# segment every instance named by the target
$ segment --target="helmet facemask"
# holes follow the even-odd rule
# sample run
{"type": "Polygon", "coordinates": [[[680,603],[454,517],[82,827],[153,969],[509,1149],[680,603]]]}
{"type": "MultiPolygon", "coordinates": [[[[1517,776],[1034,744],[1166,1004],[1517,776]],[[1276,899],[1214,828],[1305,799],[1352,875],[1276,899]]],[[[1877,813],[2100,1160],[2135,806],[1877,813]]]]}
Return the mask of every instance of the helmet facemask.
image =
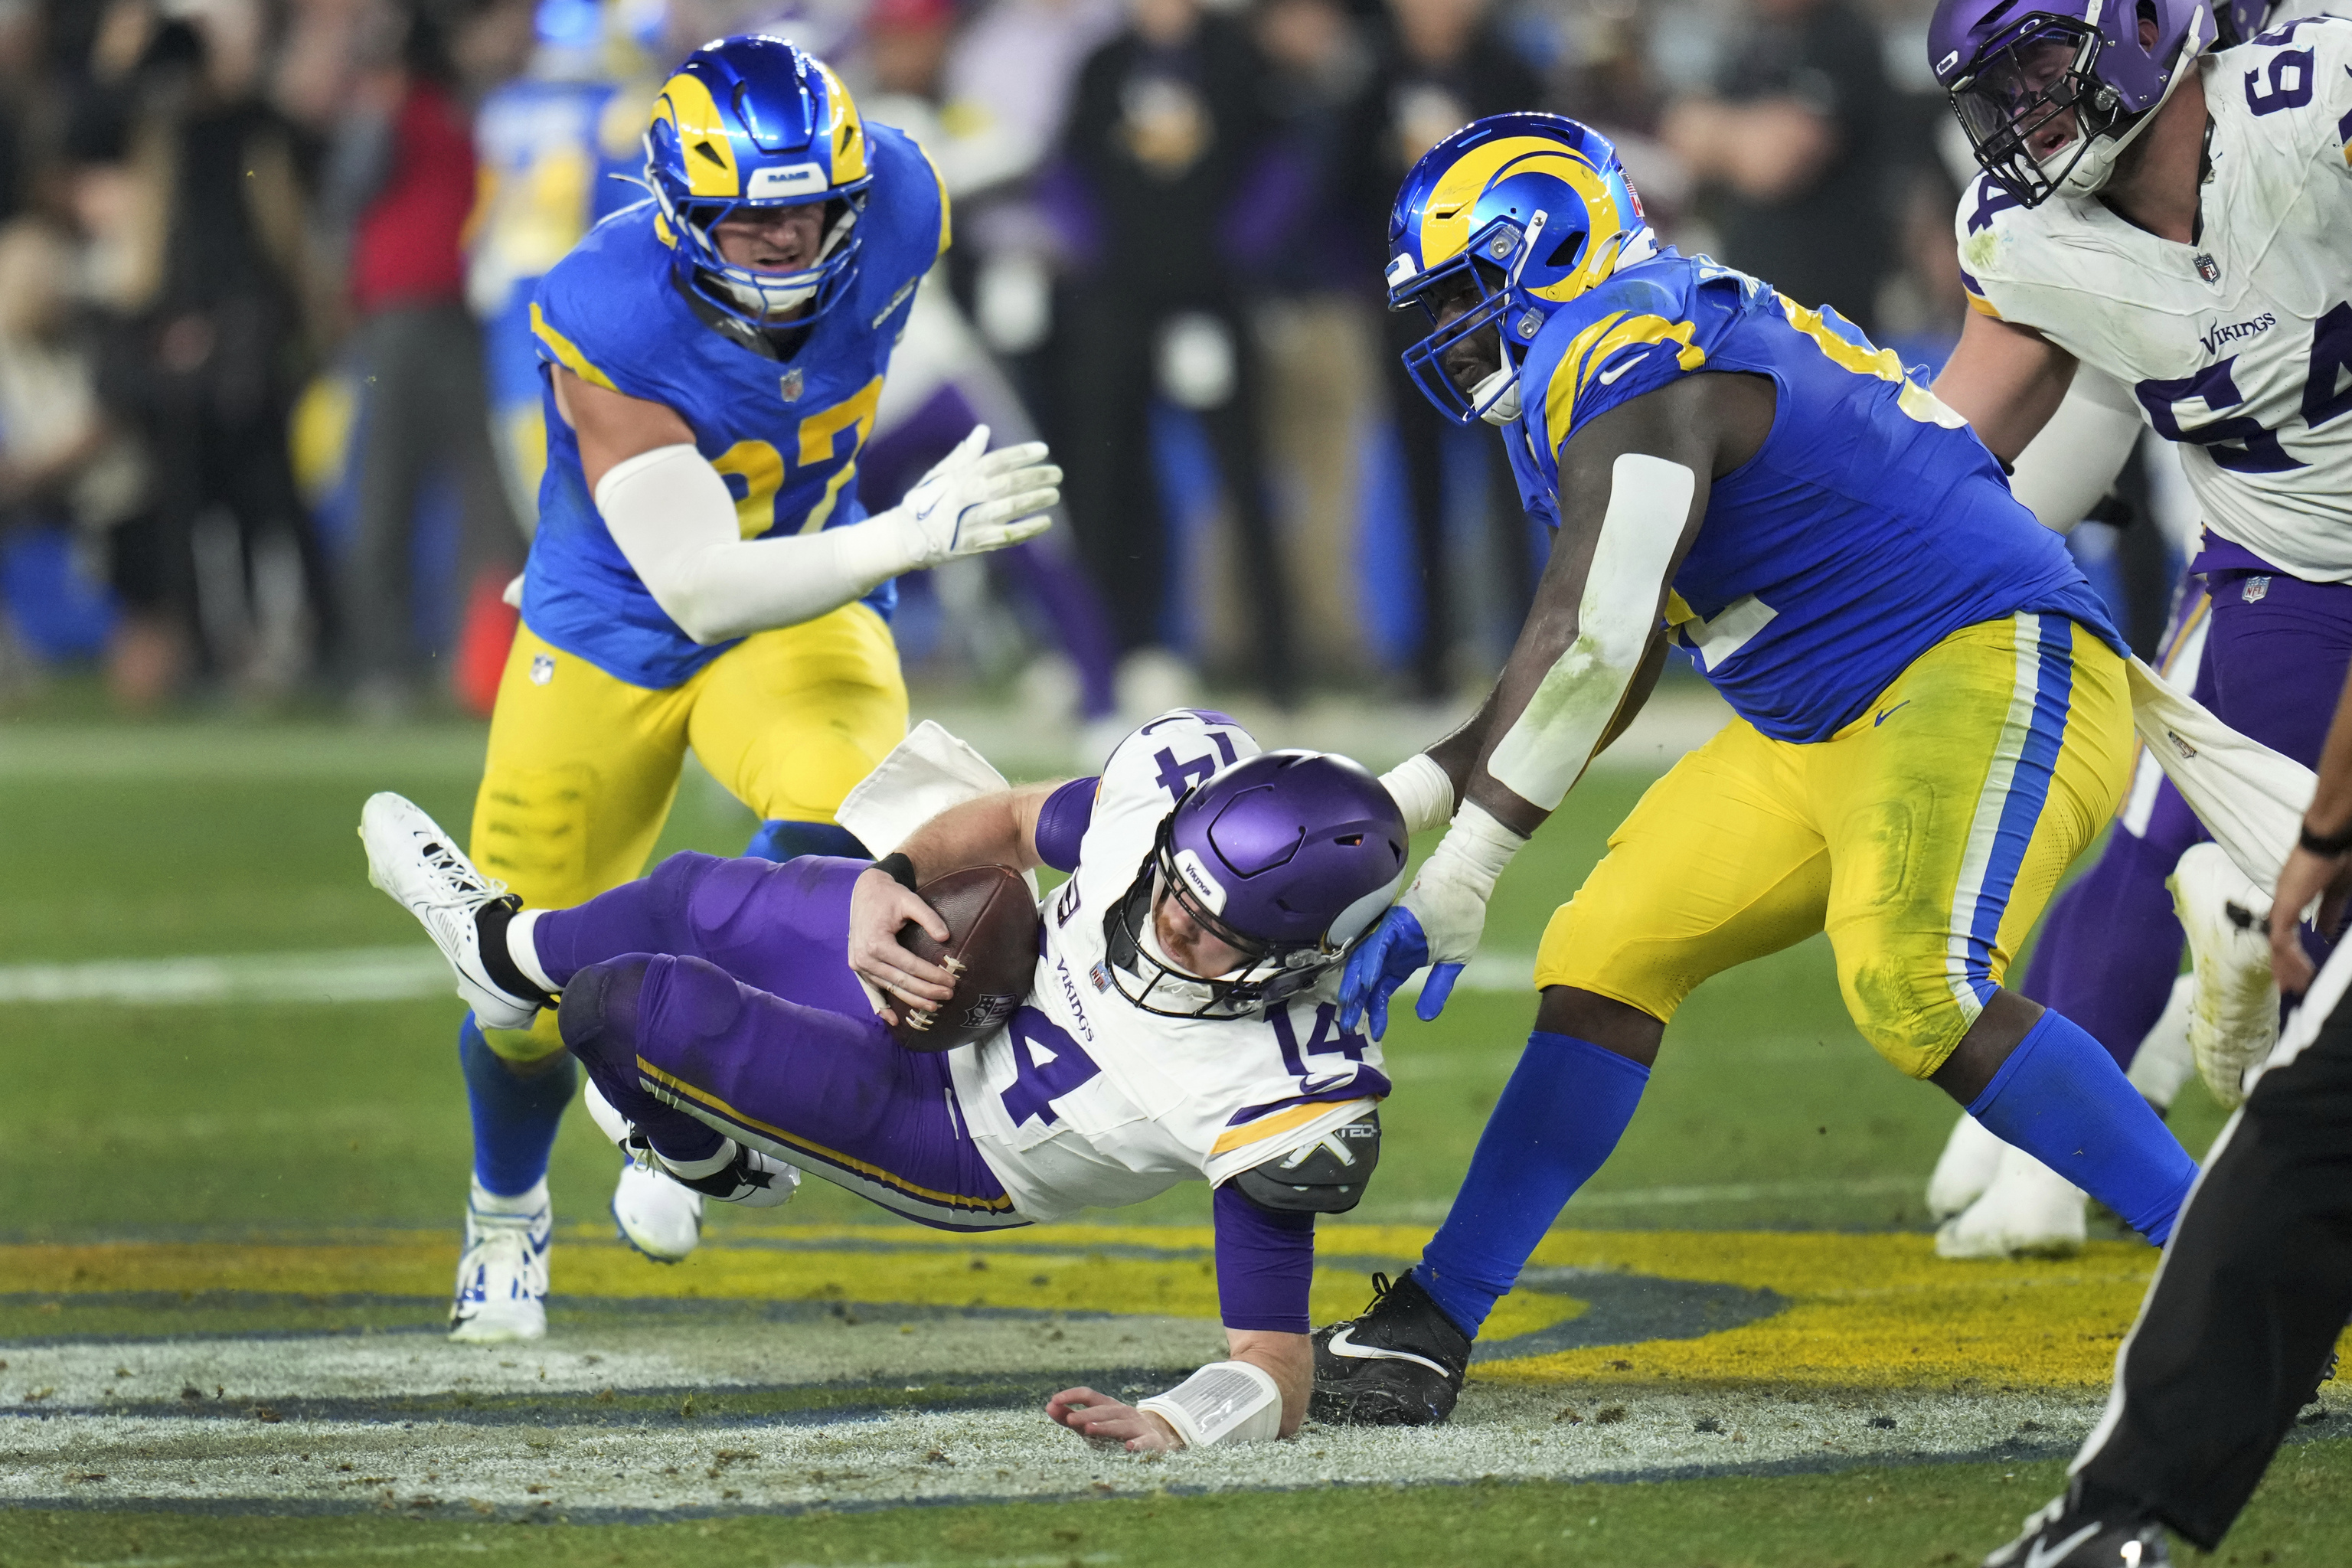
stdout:
{"type": "Polygon", "coordinates": [[[2143,29],[2127,44],[2116,42],[2087,19],[2038,12],[2023,16],[1976,52],[1964,74],[1948,81],[1948,95],[1979,163],[2023,206],[2035,207],[2055,194],[2086,197],[2106,186],[2123,153],[2149,125],[2213,37],[2211,14],[2200,4],[2168,20],[2145,3],[2117,19],[2122,27],[2143,29]],[[2150,35],[2146,28],[2177,26],[2178,33],[2150,35]],[[2102,57],[2112,47],[2116,56],[2103,68],[2102,57]]]}
{"type": "Polygon", "coordinates": [[[1105,916],[1106,968],[1124,999],[1146,1013],[1178,1018],[1233,1019],[1253,1017],[1312,988],[1346,954],[1347,948],[1327,949],[1319,943],[1271,943],[1234,930],[1202,901],[1175,863],[1172,813],[1160,823],[1152,851],[1133,883],[1105,916]],[[1208,933],[1243,955],[1242,964],[1225,975],[1203,978],[1181,967],[1165,951],[1155,928],[1159,905],[1172,898],[1188,917],[1208,933]]]}
{"type": "Polygon", "coordinates": [[[698,296],[728,315],[752,327],[768,330],[805,325],[820,313],[855,276],[856,247],[847,244],[866,205],[867,191],[864,186],[825,198],[826,217],[816,259],[810,267],[792,272],[769,271],[731,263],[720,253],[716,237],[717,226],[737,213],[763,206],[808,204],[758,204],[747,202],[698,202],[672,205],[656,184],[655,192],[691,267],[688,275],[698,296]]]}
{"type": "MultiPolygon", "coordinates": [[[[1399,311],[1418,305],[1436,330],[1404,353],[1404,364],[1428,398],[1465,426],[1476,418],[1496,425],[1509,424],[1520,412],[1517,352],[1522,356],[1548,317],[1521,295],[1517,284],[1528,258],[1544,240],[1548,215],[1538,210],[1525,228],[1507,217],[1495,218],[1477,231],[1461,253],[1424,273],[1410,273],[1408,258],[1400,257],[1391,267],[1390,309],[1399,311]],[[1491,325],[1500,340],[1498,366],[1465,394],[1445,369],[1447,352],[1491,325]],[[1441,306],[1465,295],[1472,296],[1468,308],[1451,321],[1440,321],[1441,306]]],[[[1572,265],[1587,237],[1575,232],[1554,240],[1554,255],[1568,251],[1561,264],[1572,265]]]]}

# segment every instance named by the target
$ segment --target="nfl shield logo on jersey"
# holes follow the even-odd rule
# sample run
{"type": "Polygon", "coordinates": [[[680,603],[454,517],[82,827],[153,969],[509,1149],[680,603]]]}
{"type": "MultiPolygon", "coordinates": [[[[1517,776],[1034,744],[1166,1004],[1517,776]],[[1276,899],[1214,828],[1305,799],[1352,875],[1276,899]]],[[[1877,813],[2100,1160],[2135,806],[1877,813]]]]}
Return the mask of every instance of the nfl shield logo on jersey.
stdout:
{"type": "Polygon", "coordinates": [[[2218,264],[2210,255],[2200,252],[2193,260],[2200,278],[2209,284],[2218,281],[2220,271],[2218,264]]]}
{"type": "Polygon", "coordinates": [[[795,367],[785,372],[781,377],[781,391],[782,399],[787,403],[795,403],[801,398],[804,385],[803,371],[800,368],[795,367]]]}

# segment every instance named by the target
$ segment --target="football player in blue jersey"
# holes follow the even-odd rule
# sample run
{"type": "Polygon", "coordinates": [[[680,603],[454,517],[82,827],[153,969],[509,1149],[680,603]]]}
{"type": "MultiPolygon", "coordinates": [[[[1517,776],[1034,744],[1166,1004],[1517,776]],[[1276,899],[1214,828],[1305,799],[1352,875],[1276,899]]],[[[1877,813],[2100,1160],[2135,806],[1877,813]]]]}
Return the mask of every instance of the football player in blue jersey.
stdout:
{"type": "MultiPolygon", "coordinates": [[[[832,815],[844,795],[905,733],[908,704],[887,620],[898,573],[1017,542],[1044,530],[1060,477],[1039,443],[989,453],[980,427],[889,510],[866,516],[852,481],[919,280],[949,243],[948,204],[925,154],[898,131],[865,122],[835,71],[785,41],[753,36],[719,40],[691,54],[660,90],[644,142],[649,199],[606,218],[542,279],[530,311],[543,363],[549,448],[518,629],[499,692],[471,837],[473,859],[532,904],[573,904],[637,876],[663,825],[687,749],[765,821],[750,851],[781,860],[806,852],[860,853],[832,815]]],[[[548,1014],[528,1027],[487,1029],[469,1016],[459,1037],[475,1130],[475,1169],[451,1335],[495,1342],[543,1334],[549,1226],[548,1152],[576,1078],[548,1014]]],[[[623,1236],[652,1257],[675,1261],[699,1239],[700,1200],[679,1186],[625,1170],[613,1205],[623,1236]]]]}
{"type": "Polygon", "coordinates": [[[1342,1021],[1368,1007],[1377,1035],[1396,985],[1433,963],[1416,1011],[1433,1019],[1477,941],[1496,879],[1645,696],[1673,636],[1730,703],[1736,717],[1647,792],[1583,887],[1555,914],[1538,952],[1536,1026],[1445,1222],[1415,1268],[1360,1317],[1318,1336],[1317,1407],[1329,1420],[1422,1424],[1450,1413],[1475,1333],[1565,1203],[1612,1150],[1633,1114],[1669,1018],[1703,979],[1826,930],[1851,1016],[1878,1052],[2096,1195],[2154,1242],[2165,1238],[2196,1167],[2103,1048],[2083,1028],[2001,988],[2007,963],[2070,860],[2105,828],[2130,772],[2134,737],[2121,639],[2060,542],[2011,497],[1998,464],[1959,420],[1835,313],[1806,308],[1755,279],[1656,244],[1610,142],[1573,121],[1531,112],[1482,119],[1437,144],[1407,179],[1391,218],[1391,302],[1427,309],[1436,327],[1406,358],[1429,397],[1459,420],[1498,424],[1528,510],[1558,531],[1534,607],[1494,692],[1468,724],[1389,775],[1410,823],[1452,826],[1410,889],[1348,964],[1342,1021]]]}

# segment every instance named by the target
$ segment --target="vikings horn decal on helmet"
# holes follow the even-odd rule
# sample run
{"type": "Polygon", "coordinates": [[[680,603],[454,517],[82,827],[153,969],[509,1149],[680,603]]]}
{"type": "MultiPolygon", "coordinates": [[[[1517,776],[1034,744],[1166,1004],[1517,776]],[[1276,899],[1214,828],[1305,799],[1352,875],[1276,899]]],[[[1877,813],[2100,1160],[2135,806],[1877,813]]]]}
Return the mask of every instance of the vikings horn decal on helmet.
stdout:
{"type": "Polygon", "coordinates": [[[1579,121],[1549,113],[1513,112],[1477,120],[1438,142],[1418,162],[1402,184],[1390,217],[1388,281],[1391,310],[1420,305],[1437,329],[1402,356],[1428,399],[1457,422],[1506,424],[1518,416],[1517,365],[1550,312],[1606,280],[1617,268],[1652,256],[1656,245],[1612,143],[1579,121]],[[1468,395],[1464,394],[1444,372],[1443,354],[1491,324],[1500,331],[1499,363],[1468,395]],[[1467,295],[1468,309],[1450,321],[1440,321],[1440,308],[1467,295]]]}
{"type": "Polygon", "coordinates": [[[1927,34],[1931,67],[1947,91],[1979,165],[2021,205],[2032,208],[2057,192],[2083,197],[2102,188],[2116,161],[2216,37],[2217,25],[2210,0],[2085,0],[2078,6],[2048,6],[2019,12],[2019,0],[1939,0],[1927,34]]]}
{"type": "Polygon", "coordinates": [[[865,128],[850,94],[832,68],[787,41],[750,34],[712,42],[691,54],[664,85],[645,137],[646,177],[662,215],[656,232],[672,251],[681,280],[710,304],[756,327],[804,305],[794,322],[812,321],[843,293],[855,274],[859,240],[855,231],[870,180],[865,128]],[[818,260],[804,270],[781,274],[736,266],[723,259],[712,239],[716,226],[739,208],[788,206],[825,202],[826,222],[818,260]]]}
{"type": "Polygon", "coordinates": [[[1338,963],[1402,891],[1409,833],[1393,798],[1371,773],[1348,758],[1302,750],[1262,752],[1227,765],[1188,792],[1166,818],[1137,880],[1104,918],[1108,967],[1121,994],[1145,1011],[1175,1017],[1248,1017],[1307,990],[1338,963]],[[1195,923],[1244,955],[1240,966],[1209,979],[1190,973],[1163,951],[1154,930],[1154,910],[1161,899],[1173,899],[1195,923]]]}

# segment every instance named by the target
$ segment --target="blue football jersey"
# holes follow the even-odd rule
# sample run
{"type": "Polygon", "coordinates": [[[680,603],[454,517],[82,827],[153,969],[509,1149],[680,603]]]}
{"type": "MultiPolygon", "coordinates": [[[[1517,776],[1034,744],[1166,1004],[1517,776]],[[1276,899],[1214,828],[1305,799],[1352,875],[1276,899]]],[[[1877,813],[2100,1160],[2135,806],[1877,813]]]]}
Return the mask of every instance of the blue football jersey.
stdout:
{"type": "MultiPolygon", "coordinates": [[[[786,360],[772,360],[703,322],[673,279],[666,227],[650,200],[607,217],[541,279],[530,310],[541,357],[592,383],[666,405],[680,416],[732,493],[744,539],[837,527],[865,517],[854,485],[858,453],[872,428],[891,351],[906,324],[917,287],[949,243],[945,191],[924,153],[901,132],[869,123],[870,197],[856,228],[862,241],[855,277],[786,360]]],[[[678,685],[732,644],[697,645],[659,608],[612,538],[585,485],[575,437],[554,405],[551,381],[544,395],[549,459],[540,492],[540,519],[525,577],[522,616],[539,637],[629,683],[656,689],[678,685]]],[[[895,584],[885,584],[866,599],[887,616],[895,605],[895,584]]]]}
{"type": "Polygon", "coordinates": [[[1823,741],[1857,717],[1916,657],[1958,628],[2023,611],[2053,611],[2080,622],[2122,653],[2125,644],[2062,542],[2013,498],[1997,461],[1962,422],[1833,310],[1806,309],[1741,272],[1667,250],[1615,276],[1553,314],[1530,347],[1520,374],[1524,414],[1503,433],[1528,513],[1557,529],[1558,448],[1588,420],[1685,374],[1708,371],[1769,375],[1778,393],[1773,426],[1753,459],[1714,483],[1701,529],[1670,587],[1669,626],[1733,709],[1768,736],[1795,743],[1823,741]]]}

